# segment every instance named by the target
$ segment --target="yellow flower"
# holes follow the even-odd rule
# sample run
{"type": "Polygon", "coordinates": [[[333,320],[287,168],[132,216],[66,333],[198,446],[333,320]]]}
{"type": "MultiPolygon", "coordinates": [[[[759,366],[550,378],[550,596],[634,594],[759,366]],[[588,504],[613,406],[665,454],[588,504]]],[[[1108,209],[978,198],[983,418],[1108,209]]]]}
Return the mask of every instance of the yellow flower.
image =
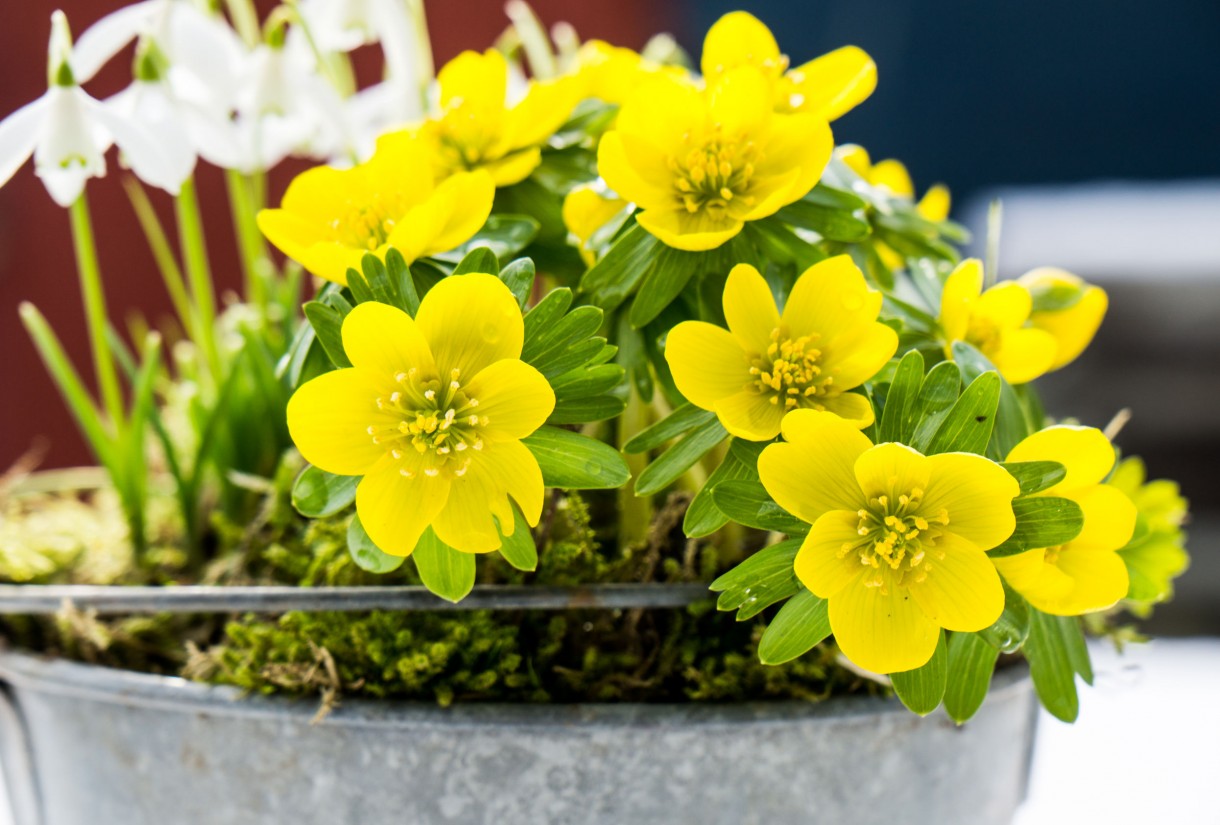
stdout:
{"type": "Polygon", "coordinates": [[[399,137],[379,140],[376,152],[367,162],[345,170],[322,165],[299,174],[290,184],[278,209],[262,209],[257,218],[259,228],[275,246],[315,275],[345,285],[348,268],[360,271],[363,256],[370,252],[383,259],[390,246],[398,250],[407,261],[456,248],[481,229],[490,212],[496,188],[485,172],[461,173],[434,183],[431,152],[420,142],[399,137]]]}
{"type": "Polygon", "coordinates": [[[509,101],[507,61],[494,49],[481,54],[473,51],[463,52],[443,67],[438,75],[440,113],[410,130],[422,136],[434,146],[439,177],[464,170],[485,169],[499,187],[515,184],[529,176],[541,161],[541,148],[566,120],[579,99],[582,83],[575,75],[548,81],[531,81],[523,98],[513,103],[509,101]]]}
{"type": "Polygon", "coordinates": [[[530,525],[537,525],[543,501],[543,482],[538,462],[520,440],[534,432],[554,410],[555,396],[544,376],[520,360],[525,329],[515,297],[496,276],[474,273],[443,279],[424,296],[415,319],[391,306],[367,301],[354,308],[342,325],[343,346],[354,367],[329,372],[302,385],[290,399],[287,412],[291,436],[304,457],[319,468],[340,475],[363,476],[356,493],[356,510],[369,537],[387,554],[410,555],[429,525],[443,542],[464,552],[488,552],[501,547],[496,521],[504,535],[512,534],[514,519],[510,495],[530,525]]]}
{"type": "Polygon", "coordinates": [[[795,559],[795,575],[813,594],[828,600],[829,620],[839,648],[854,664],[880,674],[911,670],[925,664],[935,651],[941,628],[965,632],[982,630],[996,621],[1004,608],[1004,596],[999,577],[984,552],[1007,539],[1016,525],[1010,501],[1019,494],[1019,485],[1003,468],[979,455],[951,452],[927,457],[897,442],[875,445],[849,423],[825,412],[798,410],[783,418],[784,442],[765,447],[757,463],[762,482],[777,503],[812,526],[795,559]]]}
{"type": "Polygon", "coordinates": [[[876,374],[895,353],[899,340],[893,329],[877,321],[883,296],[868,287],[861,272],[847,255],[839,255],[812,266],[797,279],[781,315],[765,280],[752,265],[738,264],[729,275],[722,300],[729,330],[701,321],[683,321],[668,333],[665,354],[679,391],[696,406],[716,412],[722,424],[731,434],[757,442],[778,436],[783,415],[798,408],[830,411],[860,429],[873,423],[874,411],[867,396],[848,392],[876,374]]]}
{"type": "Polygon", "coordinates": [[[1049,332],[1026,326],[1031,313],[1032,299],[1028,290],[1022,285],[1012,281],[1001,283],[983,291],[983,270],[981,262],[976,259],[967,259],[957,266],[946,281],[942,295],[940,318],[947,357],[952,358],[952,344],[957,341],[966,341],[981,351],[1009,383],[1018,384],[1029,382],[1047,372],[1053,363],[1057,352],[1057,342],[1049,332]]]}
{"type": "Polygon", "coordinates": [[[774,114],[768,102],[768,83],[759,70],[746,66],[724,73],[705,93],[686,82],[660,77],[641,86],[620,109],[615,128],[604,135],[599,145],[598,162],[601,175],[615,192],[645,210],[636,217],[640,225],[672,248],[693,251],[715,249],[739,233],[746,222],[766,217],[807,194],[820,178],[834,144],[827,122],[811,114],[774,114]]]}
{"type": "Polygon", "coordinates": [[[576,243],[577,248],[587,267],[595,263],[595,252],[589,248],[589,243],[595,232],[607,223],[627,206],[627,202],[610,194],[604,194],[592,185],[581,185],[572,189],[565,198],[562,207],[562,215],[565,226],[576,243]]]}
{"type": "Polygon", "coordinates": [[[877,75],[875,64],[870,56],[856,46],[842,47],[789,71],[789,57],[780,53],[776,40],[766,25],[747,12],[735,11],[722,16],[707,33],[703,46],[701,68],[705,79],[710,86],[722,75],[743,64],[761,69],[771,83],[776,111],[812,113],[831,122],[868,98],[876,87],[877,75]]]}
{"type": "Polygon", "coordinates": [[[1046,295],[1053,300],[1062,295],[1069,299],[1063,308],[1032,311],[1029,322],[1036,328],[1044,330],[1055,337],[1057,344],[1057,352],[1050,369],[1056,370],[1075,360],[1091,342],[1102,321],[1108,306],[1108,297],[1105,291],[1068,272],[1057,268],[1043,267],[1031,271],[1018,279],[1018,283],[1027,288],[1033,296],[1046,295]]]}
{"type": "Polygon", "coordinates": [[[1062,463],[1068,472],[1063,480],[1037,495],[1060,496],[1075,501],[1084,513],[1084,525],[1079,536],[1058,547],[1034,549],[1012,556],[991,559],[1008,583],[1038,609],[1054,615],[1077,615],[1110,607],[1128,593],[1128,573],[1117,552],[1132,536],[1136,518],[1135,506],[1119,489],[1102,483],[1115,464],[1114,448],[1102,432],[1094,428],[1060,425],[1045,429],[1027,437],[1009,452],[1007,462],[1050,461],[1062,463]]]}
{"type": "Polygon", "coordinates": [[[686,71],[678,66],[664,64],[648,59],[631,49],[615,46],[600,40],[589,40],[580,47],[577,58],[577,71],[584,85],[584,96],[599,99],[607,103],[620,105],[643,83],[659,74],[679,78],[686,78],[686,71]]]}
{"type": "MultiPolygon", "coordinates": [[[[872,186],[885,190],[898,197],[914,200],[915,191],[912,179],[904,164],[895,159],[886,159],[873,164],[866,149],[858,145],[848,144],[836,149],[836,156],[872,186]]],[[[938,223],[947,219],[950,210],[951,200],[948,188],[941,184],[936,184],[930,188],[915,205],[917,213],[928,221],[938,223]]]]}
{"type": "Polygon", "coordinates": [[[1144,463],[1138,458],[1128,458],[1119,463],[1108,483],[1130,498],[1137,510],[1137,525],[1131,541],[1118,552],[1127,568],[1131,583],[1126,598],[1140,603],[1156,603],[1172,597],[1173,590],[1172,580],[1189,568],[1189,556],[1184,546],[1185,536],[1182,528],[1188,513],[1188,502],[1181,496],[1178,483],[1168,480],[1147,481],[1144,463]]]}

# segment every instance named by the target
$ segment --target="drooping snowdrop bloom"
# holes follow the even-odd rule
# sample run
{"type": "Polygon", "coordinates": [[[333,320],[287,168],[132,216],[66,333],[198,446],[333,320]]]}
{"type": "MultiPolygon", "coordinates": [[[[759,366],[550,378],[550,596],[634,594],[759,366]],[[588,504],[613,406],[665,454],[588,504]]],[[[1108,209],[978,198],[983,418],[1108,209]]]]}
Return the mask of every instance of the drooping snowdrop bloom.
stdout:
{"type": "Polygon", "coordinates": [[[137,125],[118,115],[79,87],[70,65],[71,38],[66,17],[59,10],[52,15],[52,30],[49,47],[48,90],[43,96],[19,109],[0,123],[0,187],[33,155],[36,173],[56,202],[66,208],[78,199],[87,179],[104,175],[106,168],[104,154],[111,145],[117,144],[134,172],[144,181],[174,193],[181,184],[174,167],[156,141],[137,125]]]}

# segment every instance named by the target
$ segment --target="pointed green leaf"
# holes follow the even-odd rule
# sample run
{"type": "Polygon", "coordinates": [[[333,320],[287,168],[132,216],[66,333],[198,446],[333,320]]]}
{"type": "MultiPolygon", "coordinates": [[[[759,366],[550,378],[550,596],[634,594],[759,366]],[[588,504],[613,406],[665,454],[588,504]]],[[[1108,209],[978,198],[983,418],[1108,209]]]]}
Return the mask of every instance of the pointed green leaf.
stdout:
{"type": "Polygon", "coordinates": [[[1078,716],[1079,702],[1075,679],[1079,654],[1069,650],[1075,645],[1066,639],[1058,618],[1030,608],[1030,632],[1023,649],[1025,656],[1029,663],[1035,690],[1043,706],[1055,717],[1066,722],[1073,722],[1078,716]]]}
{"type": "Polygon", "coordinates": [[[1063,480],[1066,475],[1066,469],[1062,463],[1051,461],[1030,461],[1028,462],[1008,462],[1001,464],[1018,482],[1020,486],[1020,494],[1024,496],[1043,491],[1063,480]]]}
{"type": "Polygon", "coordinates": [[[342,341],[341,330],[343,318],[339,311],[328,305],[317,301],[311,301],[304,305],[304,314],[314,329],[318,340],[333,365],[337,368],[348,368],[353,365],[347,356],[342,341]]]}
{"type": "Polygon", "coordinates": [[[632,326],[639,329],[657,317],[682,291],[706,258],[705,253],[687,252],[664,246],[656,256],[642,282],[630,308],[629,319],[632,326]]]}
{"type": "Polygon", "coordinates": [[[917,350],[910,350],[899,362],[887,392],[878,431],[878,442],[901,442],[908,433],[907,422],[913,420],[918,393],[923,380],[924,362],[922,355],[917,350]]]}
{"type": "Polygon", "coordinates": [[[350,555],[358,566],[367,571],[380,574],[392,572],[402,565],[406,557],[389,555],[380,550],[366,533],[360,521],[359,516],[354,514],[350,523],[347,535],[347,542],[350,555]]]}
{"type": "Polygon", "coordinates": [[[1005,653],[1012,653],[1021,648],[1029,635],[1029,615],[1030,609],[1023,597],[1002,581],[1005,597],[1005,607],[998,620],[990,627],[980,631],[978,635],[998,650],[1005,653]]]}
{"type": "Polygon", "coordinates": [[[808,532],[810,525],[788,513],[769,496],[761,483],[755,480],[743,481],[726,481],[716,485],[711,492],[717,508],[735,522],[758,529],[802,535],[808,532]]]}
{"type": "Polygon", "coordinates": [[[942,362],[931,369],[925,378],[918,394],[915,408],[916,422],[908,440],[903,441],[915,449],[926,454],[932,439],[948,416],[952,407],[958,399],[961,381],[961,375],[957,367],[949,362],[942,362]]]}
{"type": "MultiPolygon", "coordinates": [[[[683,528],[686,535],[693,538],[709,535],[727,524],[730,518],[716,507],[713,495],[714,488],[724,482],[757,479],[756,469],[736,455],[731,446],[729,451],[719,466],[709,476],[705,484],[692,499],[685,515],[683,528]]],[[[734,439],[731,443],[735,443],[741,439],[734,439]]]]}
{"type": "Polygon", "coordinates": [[[714,412],[701,409],[689,403],[678,408],[665,418],[636,434],[623,446],[623,451],[629,454],[637,454],[658,448],[666,442],[691,430],[705,425],[716,417],[714,412]]]}
{"type": "Polygon", "coordinates": [[[913,670],[889,674],[891,681],[899,698],[908,709],[921,716],[927,716],[939,706],[946,690],[948,671],[948,654],[944,631],[942,630],[935,650],[930,660],[922,666],[913,670]]]}
{"type": "Polygon", "coordinates": [[[482,273],[494,275],[499,275],[500,270],[498,260],[495,253],[486,246],[475,248],[463,257],[454,270],[452,275],[459,275],[469,273],[482,273]]]}
{"type": "Polygon", "coordinates": [[[968,452],[983,455],[991,437],[1002,383],[998,373],[986,372],[975,379],[961,394],[930,441],[926,453],[929,455],[948,452],[968,452]]]}
{"type": "Polygon", "coordinates": [[[302,515],[312,518],[319,518],[332,515],[344,509],[354,501],[356,488],[362,477],[356,476],[341,476],[332,474],[310,465],[295,480],[292,491],[292,502],[295,509],[302,515]]]}
{"type": "Polygon", "coordinates": [[[536,273],[534,260],[527,258],[522,258],[513,261],[501,271],[499,277],[506,284],[517,299],[519,306],[524,310],[533,288],[536,273]]]}
{"type": "Polygon", "coordinates": [[[421,537],[411,557],[415,562],[417,570],[425,587],[438,596],[455,603],[460,601],[473,589],[476,572],[475,554],[460,552],[441,541],[430,526],[421,537]]]}
{"type": "Polygon", "coordinates": [[[649,269],[655,257],[663,246],[662,242],[638,225],[634,225],[620,236],[602,258],[583,275],[579,289],[589,296],[594,303],[608,311],[618,306],[634,289],[649,269]]]}
{"type": "Polygon", "coordinates": [[[831,633],[826,600],[819,598],[809,591],[802,589],[781,608],[764,632],[759,644],[759,657],[762,664],[777,665],[795,659],[826,639],[831,633]]]}
{"type": "Polygon", "coordinates": [[[497,526],[502,542],[499,552],[510,565],[519,570],[526,571],[533,571],[537,568],[538,556],[536,544],[530,527],[520,510],[514,502],[513,506],[514,520],[513,533],[509,536],[505,536],[497,520],[497,526]]]}
{"type": "Polygon", "coordinates": [[[522,441],[540,464],[545,486],[569,489],[610,489],[622,486],[631,476],[622,454],[606,443],[566,430],[545,425],[522,441]]]}
{"type": "Polygon", "coordinates": [[[943,701],[946,712],[952,720],[960,724],[966,722],[978,711],[985,699],[999,654],[998,650],[976,633],[955,632],[949,636],[948,663],[948,681],[943,701]]]}
{"type": "Polygon", "coordinates": [[[1015,555],[1031,549],[1053,547],[1067,543],[1080,534],[1084,523],[1083,513],[1079,504],[1070,499],[1053,496],[1037,496],[1014,499],[1012,505],[1016,519],[1016,527],[1012,536],[1000,545],[990,550],[987,554],[993,558],[1015,555]]]}
{"type": "Polygon", "coordinates": [[[772,604],[792,596],[802,589],[794,571],[794,559],[802,543],[802,539],[790,539],[764,548],[756,552],[734,568],[713,581],[709,589],[720,593],[717,603],[717,609],[723,611],[738,610],[737,621],[748,620],[772,604]]]}
{"type": "Polygon", "coordinates": [[[385,264],[391,289],[396,298],[395,305],[414,317],[418,310],[420,299],[411,271],[398,249],[391,248],[386,251],[385,264]]]}
{"type": "Polygon", "coordinates": [[[676,480],[708,452],[719,444],[729,435],[717,419],[713,419],[690,431],[667,449],[642,472],[636,482],[635,491],[637,496],[651,495],[663,489],[676,480]]]}

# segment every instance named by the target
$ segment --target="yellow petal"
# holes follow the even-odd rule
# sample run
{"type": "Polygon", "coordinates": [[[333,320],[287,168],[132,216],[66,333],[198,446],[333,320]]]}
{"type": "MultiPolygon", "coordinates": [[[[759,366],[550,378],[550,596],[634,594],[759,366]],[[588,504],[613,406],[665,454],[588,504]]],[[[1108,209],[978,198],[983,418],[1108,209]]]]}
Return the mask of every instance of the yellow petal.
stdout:
{"type": "Polygon", "coordinates": [[[872,166],[869,153],[864,147],[854,144],[842,144],[835,152],[835,156],[859,176],[867,180],[870,174],[872,166]]]}
{"type": "Polygon", "coordinates": [[[282,209],[266,209],[259,212],[256,219],[259,229],[270,242],[288,257],[300,264],[314,275],[343,285],[347,284],[346,273],[349,267],[359,269],[364,250],[353,249],[324,239],[329,234],[299,215],[282,209]]]}
{"type": "Polygon", "coordinates": [[[619,196],[644,208],[666,208],[676,203],[676,199],[666,186],[672,176],[666,167],[664,154],[647,142],[639,138],[613,131],[603,135],[598,147],[598,170],[608,186],[619,196]]]}
{"type": "Polygon", "coordinates": [[[701,71],[706,78],[713,78],[735,67],[749,65],[768,70],[775,76],[783,69],[783,63],[777,42],[768,27],[757,18],[745,11],[733,11],[722,16],[709,30],[704,40],[701,64],[701,71]]]}
{"type": "Polygon", "coordinates": [[[940,184],[936,184],[927,190],[916,206],[917,213],[926,220],[937,223],[945,221],[948,217],[951,205],[951,196],[948,188],[940,184]]]}
{"type": "Polygon", "coordinates": [[[344,320],[341,330],[345,353],[354,366],[380,376],[392,383],[395,376],[415,368],[428,375],[435,375],[436,368],[431,352],[419,327],[411,317],[398,308],[376,302],[367,302],[356,305],[344,320]]]}
{"type": "Polygon", "coordinates": [[[863,586],[863,574],[857,582],[846,587],[829,600],[829,620],[835,639],[844,655],[859,667],[882,674],[912,670],[925,664],[932,656],[939,640],[940,628],[927,617],[907,590],[892,583],[885,588],[863,586]]]}
{"type": "Polygon", "coordinates": [[[771,85],[760,70],[752,66],[741,66],[730,70],[721,75],[708,89],[709,110],[713,121],[721,127],[725,135],[731,138],[739,136],[744,137],[758,135],[765,131],[772,118],[771,85]]]}
{"type": "Polygon", "coordinates": [[[860,556],[854,549],[862,540],[857,531],[860,519],[854,511],[830,511],[818,518],[803,542],[794,562],[794,570],[798,578],[805,587],[821,598],[831,598],[858,579],[861,571],[860,556]]]}
{"type": "Polygon", "coordinates": [[[742,221],[729,218],[721,220],[714,218],[704,210],[691,214],[685,210],[650,209],[637,215],[637,222],[650,233],[672,248],[688,251],[705,251],[717,248],[737,235],[744,226],[742,221]]]}
{"type": "MultiPolygon", "coordinates": [[[[481,458],[484,470],[500,480],[516,502],[530,527],[538,525],[543,505],[544,489],[542,474],[537,461],[527,447],[517,441],[495,443],[485,450],[481,458]]],[[[510,512],[496,512],[506,536],[512,532],[512,517],[510,512]]]]}
{"type": "Polygon", "coordinates": [[[1129,576],[1125,565],[1118,553],[1083,549],[1076,547],[1072,542],[1060,551],[1057,567],[1074,581],[1075,586],[1072,592],[1057,604],[1049,604],[1043,609],[1047,612],[1059,615],[1076,615],[1110,608],[1126,595],[1129,587],[1129,576]]]}
{"type": "Polygon", "coordinates": [[[830,395],[821,399],[820,402],[824,408],[851,423],[859,429],[863,429],[872,425],[875,420],[875,414],[872,404],[866,396],[856,393],[845,392],[838,394],[830,395]]]}
{"type": "Polygon", "coordinates": [[[1047,605],[1054,606],[1071,593],[1075,586],[1073,579],[1054,566],[1045,562],[1046,550],[1035,549],[1020,554],[990,559],[1007,583],[1020,594],[1040,609],[1045,610],[1047,605]]]}
{"type": "Polygon", "coordinates": [[[465,388],[467,396],[478,401],[477,413],[488,418],[482,429],[489,441],[516,440],[530,435],[542,425],[554,409],[555,395],[549,383],[537,369],[517,359],[504,359],[491,364],[479,372],[465,388]]]}
{"type": "Polygon", "coordinates": [[[675,152],[683,145],[684,139],[689,132],[702,130],[708,125],[708,111],[704,98],[696,88],[689,82],[666,76],[657,76],[641,85],[620,109],[615,126],[616,131],[639,138],[653,145],[655,149],[666,153],[675,152]]]}
{"type": "Polygon", "coordinates": [[[872,446],[868,438],[852,425],[832,413],[804,409],[785,414],[782,423],[782,432],[787,442],[770,445],[764,449],[759,459],[758,468],[762,483],[774,500],[787,511],[812,524],[825,513],[832,510],[856,511],[866,503],[853,470],[857,458],[872,446]]]}
{"type": "Polygon", "coordinates": [[[817,335],[819,343],[829,344],[841,335],[848,334],[875,321],[883,299],[880,293],[869,288],[860,270],[848,255],[838,255],[813,265],[798,278],[783,310],[782,319],[792,336],[817,335]]]}
{"type": "Polygon", "coordinates": [[[626,202],[619,198],[603,194],[591,185],[582,185],[574,188],[563,198],[562,215],[565,226],[583,248],[598,229],[605,225],[626,206],[626,202]]]}
{"type": "Polygon", "coordinates": [[[452,478],[445,506],[432,521],[432,527],[442,542],[459,551],[470,553],[488,553],[500,548],[502,542],[492,515],[499,515],[503,522],[503,514],[507,511],[508,521],[512,523],[512,514],[503,480],[486,471],[480,462],[472,460],[472,465],[463,475],[452,478]]]}
{"type": "Polygon", "coordinates": [[[1135,529],[1137,514],[1135,506],[1127,496],[1117,489],[1108,485],[1098,485],[1081,491],[1073,492],[1070,497],[1080,505],[1084,516],[1084,523],[1081,533],[1069,543],[1074,547],[1099,551],[1115,551],[1124,547],[1131,539],[1135,529]]]}
{"type": "Polygon", "coordinates": [[[443,476],[429,477],[420,472],[408,478],[400,473],[400,464],[387,456],[358,484],[356,495],[356,508],[365,531],[379,549],[390,555],[406,556],[412,553],[421,535],[433,521],[444,506],[448,496],[450,482],[443,476]]]}
{"type": "Polygon", "coordinates": [[[929,552],[924,562],[928,567],[927,578],[909,587],[909,591],[926,615],[936,624],[952,631],[973,632],[987,628],[998,619],[1004,608],[1005,598],[999,575],[988,557],[974,544],[952,533],[945,533],[936,540],[933,550],[938,556],[942,551],[945,557],[933,559],[933,553],[929,552]]]}
{"type": "Polygon", "coordinates": [[[312,222],[327,223],[343,211],[346,203],[363,203],[375,196],[375,191],[359,167],[340,169],[328,166],[316,166],[296,176],[290,183],[281,202],[281,207],[312,222]]]}
{"type": "Polygon", "coordinates": [[[542,158],[541,151],[538,147],[530,147],[524,149],[516,150],[502,158],[484,163],[481,168],[490,175],[496,187],[503,187],[512,185],[520,182],[529,176],[541,163],[542,158]]]}
{"type": "Polygon", "coordinates": [[[440,105],[443,110],[459,103],[491,110],[504,108],[507,95],[507,64],[502,54],[493,48],[483,53],[464,51],[445,65],[440,71],[437,78],[440,92],[440,105]]]}
{"type": "Polygon", "coordinates": [[[1034,380],[1049,371],[1057,350],[1057,345],[1053,336],[1043,330],[1032,328],[1025,328],[1007,331],[1001,336],[999,346],[986,353],[1001,375],[1011,384],[1021,384],[1034,380]]]}
{"type": "Polygon", "coordinates": [[[965,341],[973,306],[981,294],[983,281],[983,271],[981,262],[977,259],[966,259],[955,268],[946,281],[942,293],[940,319],[941,327],[948,342],[965,341]]]}
{"type": "Polygon", "coordinates": [[[823,349],[823,373],[833,378],[833,386],[842,391],[853,389],[878,373],[896,352],[899,343],[897,333],[890,327],[879,322],[873,322],[865,325],[850,333],[845,333],[826,343],[823,349]]]}
{"type": "Polygon", "coordinates": [[[887,190],[893,195],[904,198],[912,198],[914,194],[914,187],[909,173],[904,164],[895,159],[887,159],[879,162],[872,168],[869,180],[876,187],[887,190]]]}
{"type": "Polygon", "coordinates": [[[1032,300],[1029,291],[1015,281],[1007,281],[991,287],[984,292],[974,306],[974,313],[1002,329],[1018,328],[1027,321],[1032,305],[1032,300]]]}
{"type": "Polygon", "coordinates": [[[409,262],[421,257],[451,250],[468,240],[482,227],[490,213],[496,185],[486,171],[456,173],[440,183],[427,199],[411,208],[403,218],[397,221],[388,239],[390,245],[398,249],[409,262]]]}
{"type": "Polygon", "coordinates": [[[1083,293],[1077,303],[1065,309],[1032,313],[1029,320],[1034,326],[1046,331],[1055,337],[1058,347],[1051,369],[1059,369],[1077,358],[1094,338],[1108,308],[1108,296],[1101,288],[1088,285],[1081,279],[1063,270],[1047,267],[1033,270],[1019,278],[1019,282],[1032,291],[1060,286],[1079,289],[1083,293]]]}
{"type": "Polygon", "coordinates": [[[674,327],[668,334],[665,346],[665,356],[679,391],[695,405],[711,411],[717,402],[743,390],[750,381],[749,364],[738,340],[728,330],[700,321],[685,321],[674,327]]]}
{"type": "Polygon", "coordinates": [[[778,114],[771,117],[767,134],[754,138],[763,141],[763,156],[757,165],[755,177],[750,188],[750,194],[759,199],[759,203],[745,219],[752,220],[770,215],[780,207],[804,197],[819,180],[833,152],[834,142],[830,127],[826,122],[812,115],[800,114],[786,115],[778,114]],[[765,186],[779,186],[778,194],[771,198],[765,186]]]}
{"type": "Polygon", "coordinates": [[[723,297],[723,308],[729,329],[744,351],[756,354],[764,353],[770,344],[773,331],[779,326],[779,314],[770,288],[765,280],[754,267],[748,264],[738,264],[731,271],[726,282],[723,297]]]}
{"type": "Polygon", "coordinates": [[[1064,479],[1045,491],[1045,495],[1059,495],[1100,483],[1109,473],[1115,462],[1115,453],[1113,445],[1100,430],[1091,427],[1056,425],[1029,435],[1013,448],[1005,460],[1009,462],[1052,461],[1062,463],[1067,471],[1064,479]]]}
{"type": "Polygon", "coordinates": [[[1011,502],[1020,492],[1018,483],[1009,473],[997,464],[981,456],[965,453],[946,453],[928,457],[929,479],[921,509],[922,514],[930,518],[945,511],[948,516],[947,530],[971,542],[985,552],[1006,540],[1015,530],[1015,519],[1011,502]]]}
{"type": "Polygon", "coordinates": [[[892,502],[900,495],[910,494],[914,489],[926,489],[929,483],[930,471],[929,459],[910,447],[896,443],[884,443],[872,447],[861,454],[854,464],[854,474],[858,487],[868,499],[886,495],[892,502]]]}
{"type": "Polygon", "coordinates": [[[293,394],[287,406],[287,421],[291,437],[304,458],[322,470],[340,475],[364,475],[386,454],[386,449],[374,443],[367,428],[394,427],[399,419],[377,408],[377,398],[388,395],[393,388],[377,376],[359,369],[342,369],[326,373],[305,383],[293,394]]]}
{"type": "Polygon", "coordinates": [[[761,395],[749,388],[715,402],[714,409],[721,423],[730,434],[752,441],[766,441],[775,438],[779,433],[782,419],[786,411],[782,405],[771,403],[770,398],[761,395]]]}
{"type": "Polygon", "coordinates": [[[378,193],[389,195],[401,206],[409,207],[426,199],[434,189],[434,172],[435,150],[429,141],[423,138],[417,130],[406,129],[381,135],[377,140],[375,152],[367,162],[354,168],[363,177],[365,195],[354,203],[367,203],[378,193]]]}
{"type": "Polygon", "coordinates": [[[509,135],[508,146],[513,149],[544,144],[565,123],[579,99],[582,90],[580,80],[574,74],[551,80],[531,82],[526,96],[508,112],[505,125],[509,135]]]}
{"type": "Polygon", "coordinates": [[[442,278],[423,298],[416,317],[416,322],[430,348],[442,377],[457,368],[461,376],[473,377],[488,365],[504,358],[519,358],[523,346],[524,330],[522,316],[515,297],[498,277],[484,273],[469,273],[442,278]]]}
{"type": "Polygon", "coordinates": [[[845,46],[817,58],[789,72],[791,83],[788,105],[795,109],[817,115],[832,122],[871,96],[877,84],[877,68],[871,57],[857,46],[845,46]]]}

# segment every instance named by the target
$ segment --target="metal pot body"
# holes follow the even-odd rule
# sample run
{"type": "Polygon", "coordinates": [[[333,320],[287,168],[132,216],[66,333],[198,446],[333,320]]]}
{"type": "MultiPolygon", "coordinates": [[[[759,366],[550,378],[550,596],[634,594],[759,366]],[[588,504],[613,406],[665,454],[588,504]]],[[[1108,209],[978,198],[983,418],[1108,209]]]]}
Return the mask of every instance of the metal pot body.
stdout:
{"type": "Polygon", "coordinates": [[[1036,715],[1031,683],[1021,667],[999,672],[983,710],[966,726],[957,727],[940,713],[920,719],[893,701],[852,697],[818,704],[776,703],[725,705],[465,705],[446,709],[420,704],[349,701],[314,725],[315,702],[241,696],[236,690],[6,652],[0,664],[6,702],[0,704],[0,750],[18,825],[180,825],[388,823],[483,825],[681,825],[898,822],[975,825],[1009,824],[1024,794],[1036,715]]]}

